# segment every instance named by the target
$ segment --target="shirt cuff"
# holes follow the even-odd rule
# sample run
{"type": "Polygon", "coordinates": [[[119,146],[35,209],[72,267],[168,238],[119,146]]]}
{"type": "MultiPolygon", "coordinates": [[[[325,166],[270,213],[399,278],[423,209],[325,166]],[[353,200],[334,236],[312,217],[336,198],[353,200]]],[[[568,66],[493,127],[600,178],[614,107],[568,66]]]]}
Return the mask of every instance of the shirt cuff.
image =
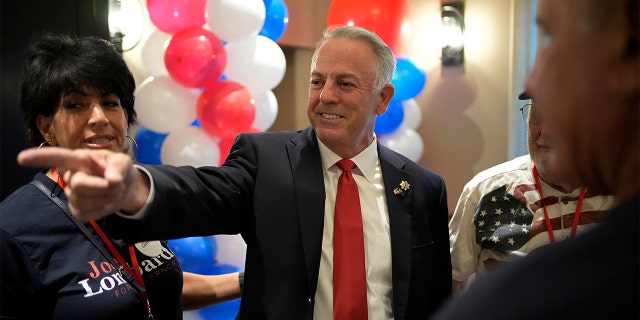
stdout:
{"type": "Polygon", "coordinates": [[[116,214],[124,218],[128,219],[137,220],[141,220],[145,218],[149,210],[148,209],[153,201],[155,196],[155,191],[154,182],[150,172],[146,169],[140,165],[134,164],[134,167],[146,174],[150,182],[149,193],[148,197],[143,206],[139,211],[132,215],[130,214],[126,214],[120,211],[117,211],[116,214]]]}

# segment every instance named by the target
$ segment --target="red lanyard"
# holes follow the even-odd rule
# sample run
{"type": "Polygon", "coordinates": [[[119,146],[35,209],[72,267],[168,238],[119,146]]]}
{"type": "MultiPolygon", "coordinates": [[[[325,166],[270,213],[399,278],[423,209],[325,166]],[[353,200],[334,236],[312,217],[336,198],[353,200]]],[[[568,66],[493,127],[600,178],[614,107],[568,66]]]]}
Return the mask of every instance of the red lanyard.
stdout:
{"type": "Polygon", "coordinates": [[[150,319],[153,318],[151,311],[150,302],[149,302],[145,286],[139,267],[137,259],[135,252],[134,246],[129,246],[129,251],[133,267],[133,271],[126,262],[122,256],[117,250],[113,244],[109,239],[101,228],[96,222],[92,220],[90,222],[93,227],[115,258],[120,265],[119,273],[121,273],[123,268],[127,272],[134,276],[135,280],[142,288],[141,294],[146,301],[150,319]]]}
{"type": "MultiPolygon", "coordinates": [[[[539,194],[543,207],[544,216],[548,234],[550,239],[550,243],[555,243],[555,239],[552,228],[550,219],[548,214],[545,200],[543,194],[539,176],[537,169],[533,164],[532,169],[533,174],[536,184],[536,188],[539,194]]],[[[580,213],[584,197],[585,189],[586,188],[582,187],[580,193],[578,201],[576,205],[576,209],[573,221],[571,230],[570,237],[574,237],[576,233],[579,222],[580,213]]],[[[563,219],[561,212],[560,219],[563,219]]]]}
{"type": "MultiPolygon", "coordinates": [[[[122,276],[122,269],[132,275],[134,279],[142,288],[141,295],[146,301],[148,313],[148,319],[153,319],[153,316],[151,312],[151,308],[143,278],[139,266],[134,246],[133,245],[129,246],[129,251],[133,267],[133,269],[129,266],[99,225],[93,220],[89,222],[93,227],[109,250],[114,256],[116,260],[120,265],[119,271],[122,276]]],[[[56,168],[52,167],[52,174],[57,180],[58,185],[63,189],[65,189],[66,185],[59,175],[56,168]]]]}

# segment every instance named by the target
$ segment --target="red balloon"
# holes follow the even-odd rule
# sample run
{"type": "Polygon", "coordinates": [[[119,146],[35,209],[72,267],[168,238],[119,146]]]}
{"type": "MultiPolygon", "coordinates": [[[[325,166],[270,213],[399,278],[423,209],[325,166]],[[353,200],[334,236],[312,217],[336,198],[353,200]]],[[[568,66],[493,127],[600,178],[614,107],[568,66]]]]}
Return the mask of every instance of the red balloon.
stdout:
{"type": "Polygon", "coordinates": [[[205,87],[207,84],[218,80],[222,74],[226,66],[226,51],[223,43],[216,35],[209,31],[202,28],[187,28],[173,35],[170,40],[166,50],[164,58],[166,67],[170,75],[177,82],[187,87],[198,88],[205,87]]]}
{"type": "Polygon", "coordinates": [[[244,86],[232,81],[225,80],[212,83],[204,89],[198,99],[196,111],[200,125],[208,134],[224,139],[232,139],[240,132],[247,132],[252,131],[251,125],[255,117],[256,109],[255,100],[250,92],[244,86]]]}
{"type": "MultiPolygon", "coordinates": [[[[218,142],[219,149],[220,151],[220,155],[219,166],[223,164],[230,153],[231,148],[235,140],[235,136],[227,138],[220,138],[218,142]]],[[[236,134],[248,132],[249,133],[253,133],[262,132],[264,131],[251,127],[249,130],[245,131],[244,130],[237,133],[236,134]]]]}
{"type": "Polygon", "coordinates": [[[207,0],[147,0],[147,9],[151,20],[155,26],[166,33],[173,34],[183,29],[191,27],[202,27],[206,22],[206,6],[207,0]]]}
{"type": "Polygon", "coordinates": [[[230,150],[234,141],[234,138],[222,138],[224,139],[220,139],[219,143],[218,143],[220,151],[220,161],[219,165],[222,165],[225,161],[230,152],[230,150]]]}
{"type": "Polygon", "coordinates": [[[397,55],[400,45],[402,26],[407,21],[410,10],[408,0],[333,0],[329,8],[327,19],[327,26],[350,25],[358,26],[375,32],[390,48],[397,55]]]}

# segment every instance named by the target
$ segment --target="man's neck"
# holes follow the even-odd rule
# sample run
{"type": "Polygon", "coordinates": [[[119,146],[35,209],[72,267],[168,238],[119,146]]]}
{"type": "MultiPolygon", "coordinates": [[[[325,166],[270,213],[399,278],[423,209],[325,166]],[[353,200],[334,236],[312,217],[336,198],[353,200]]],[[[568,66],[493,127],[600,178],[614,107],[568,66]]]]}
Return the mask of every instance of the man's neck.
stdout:
{"type": "Polygon", "coordinates": [[[571,183],[558,183],[549,179],[544,170],[539,170],[541,169],[537,166],[539,177],[544,183],[557,190],[565,194],[567,194],[572,193],[572,192],[580,187],[580,185],[571,183]]]}
{"type": "Polygon", "coordinates": [[[565,194],[567,194],[571,193],[575,190],[579,188],[580,186],[575,185],[571,184],[567,184],[557,185],[549,182],[542,178],[541,178],[546,184],[559,191],[565,194]]]}
{"type": "Polygon", "coordinates": [[[638,198],[640,195],[640,166],[637,159],[633,159],[620,164],[616,171],[620,173],[614,183],[614,188],[613,193],[618,199],[623,201],[638,198]]]}

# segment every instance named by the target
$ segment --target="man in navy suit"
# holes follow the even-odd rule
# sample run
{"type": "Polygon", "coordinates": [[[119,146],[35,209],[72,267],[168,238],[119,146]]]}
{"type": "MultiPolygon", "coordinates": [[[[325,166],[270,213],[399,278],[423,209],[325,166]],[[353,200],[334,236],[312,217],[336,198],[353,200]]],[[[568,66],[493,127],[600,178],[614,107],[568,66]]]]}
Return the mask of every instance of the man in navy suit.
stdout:
{"type": "Polygon", "coordinates": [[[426,319],[451,295],[451,274],[447,220],[448,215],[445,183],[441,177],[379,143],[374,134],[375,118],[384,113],[395,91],[391,81],[395,68],[395,56],[377,35],[359,27],[338,27],[327,31],[319,42],[312,59],[307,113],[312,126],[300,131],[289,132],[239,134],[226,161],[221,167],[135,166],[124,154],[46,149],[23,153],[18,160],[25,165],[55,165],[66,169],[67,194],[75,215],[82,220],[97,219],[116,211],[121,213],[108,217],[113,231],[125,233],[131,241],[215,234],[241,234],[247,244],[246,270],[240,313],[240,319],[333,319],[333,232],[337,182],[341,171],[335,163],[341,159],[351,159],[356,165],[353,172],[361,201],[366,264],[366,297],[368,319],[426,319]]]}

